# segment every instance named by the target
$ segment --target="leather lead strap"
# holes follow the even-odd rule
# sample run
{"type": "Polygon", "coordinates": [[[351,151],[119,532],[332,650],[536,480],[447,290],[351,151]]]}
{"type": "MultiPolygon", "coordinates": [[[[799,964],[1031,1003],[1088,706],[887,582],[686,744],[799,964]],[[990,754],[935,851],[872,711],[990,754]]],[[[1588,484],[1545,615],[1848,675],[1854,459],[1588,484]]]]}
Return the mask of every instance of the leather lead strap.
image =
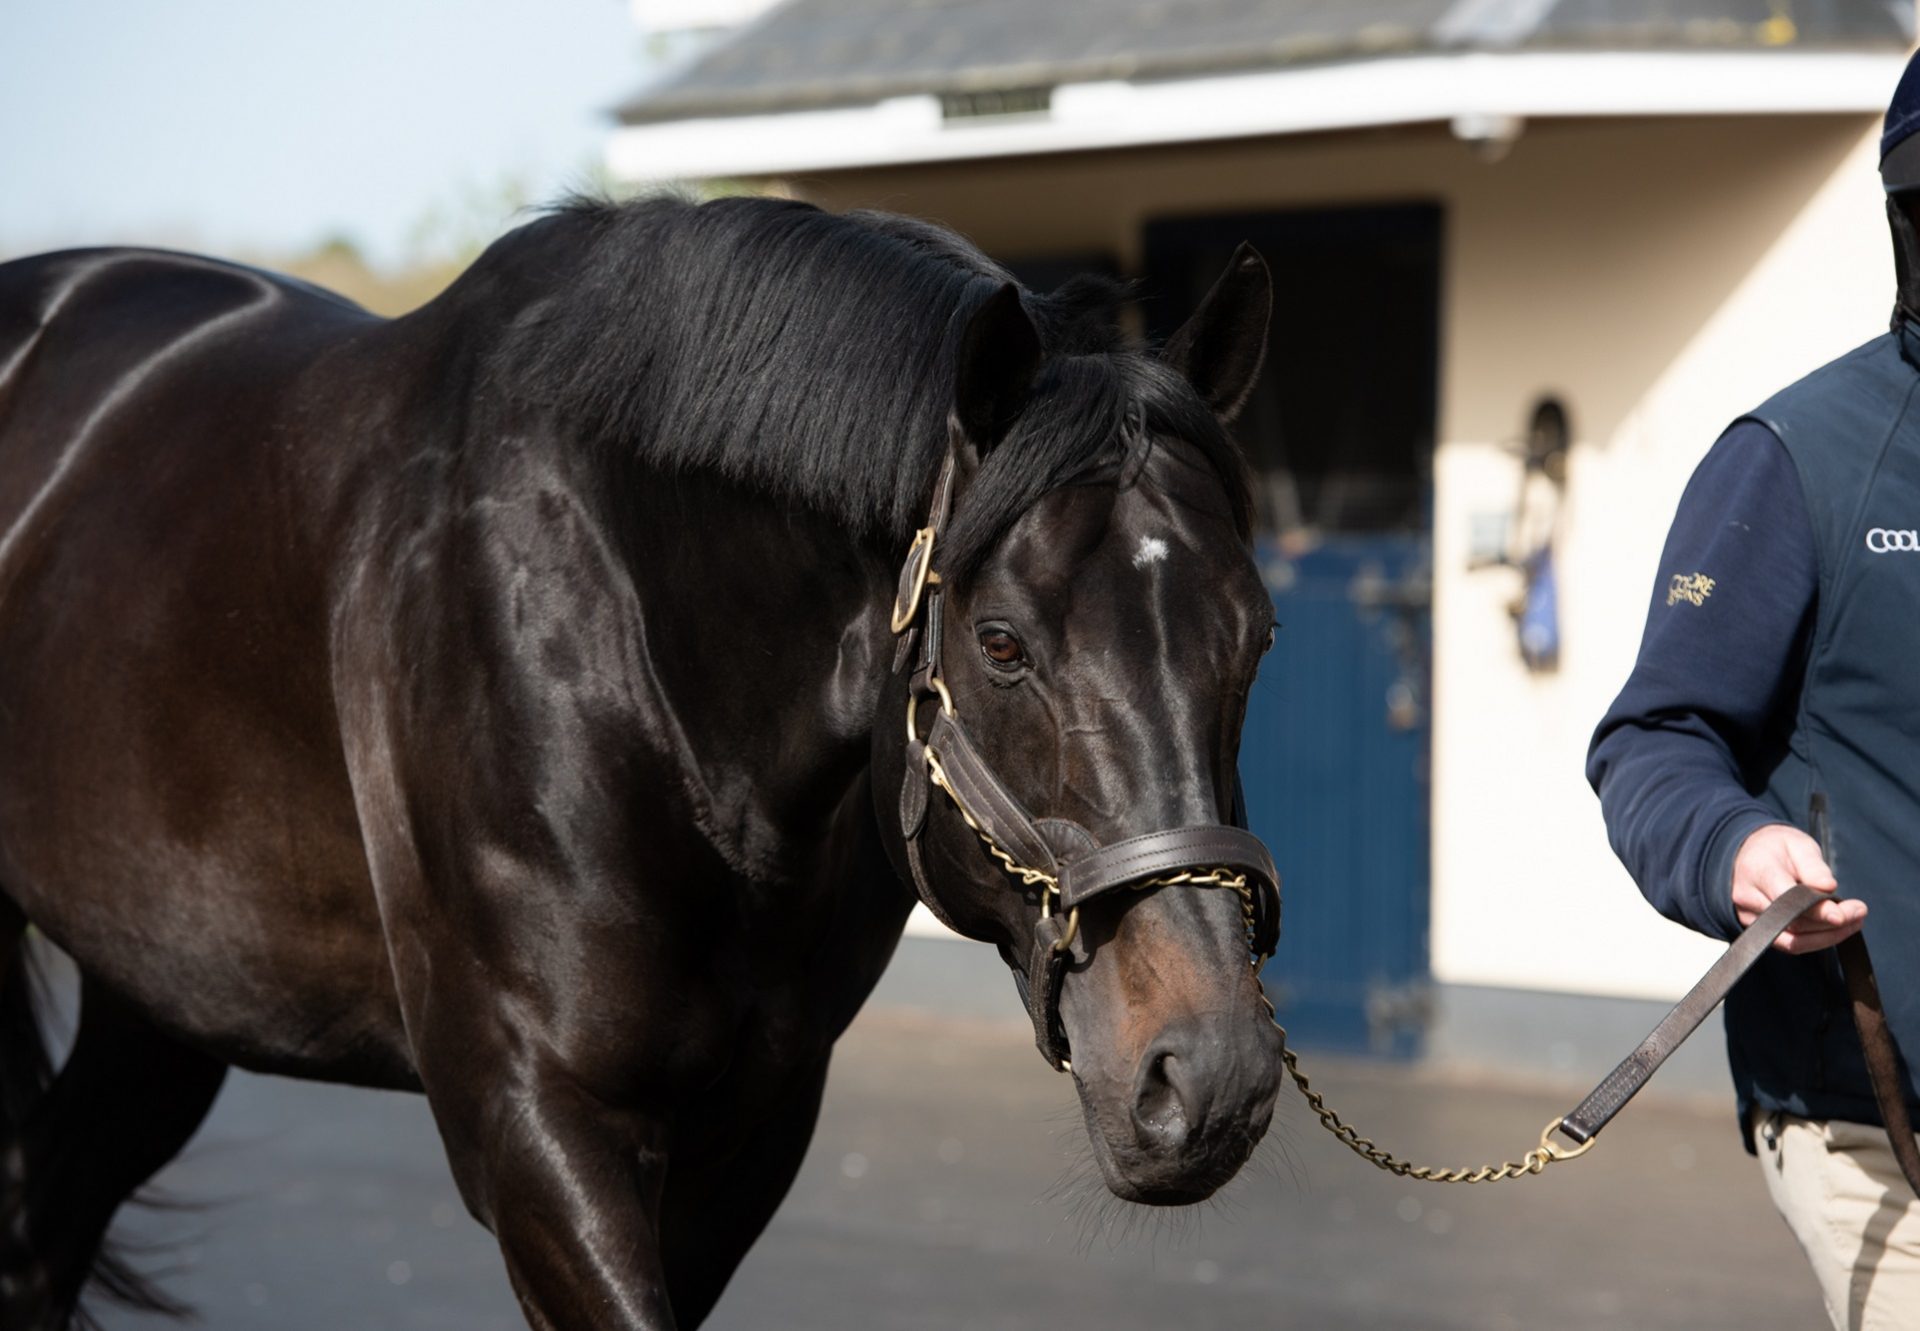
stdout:
{"type": "Polygon", "coordinates": [[[1861,1043],[1876,1101],[1893,1150],[1911,1190],[1920,1198],[1920,1147],[1916,1143],[1906,1104],[1907,1077],[1903,1073],[1899,1052],[1885,1019],[1875,974],[1863,935],[1857,933],[1838,945],[1839,956],[1850,999],[1855,1026],[1861,1043]]]}
{"type": "MultiPolygon", "coordinates": [[[[1580,1145],[1593,1139],[1642,1088],[1672,1052],[1690,1036],[1767,949],[1809,907],[1823,898],[1812,889],[1798,884],[1781,895],[1739,937],[1647,1038],[1560,1122],[1560,1131],[1580,1145]]],[[[1872,965],[1864,939],[1858,933],[1837,947],[1876,1100],[1895,1156],[1915,1196],[1920,1198],[1920,1156],[1906,1106],[1906,1082],[1897,1048],[1885,1020],[1872,965]]]]}
{"type": "Polygon", "coordinates": [[[1561,1130],[1576,1143],[1584,1144],[1593,1137],[1637,1094],[1670,1054],[1684,1042],[1792,921],[1820,898],[1813,889],[1797,885],[1778,897],[1770,907],[1736,938],[1723,955],[1641,1043],[1561,1122],[1561,1130]]]}

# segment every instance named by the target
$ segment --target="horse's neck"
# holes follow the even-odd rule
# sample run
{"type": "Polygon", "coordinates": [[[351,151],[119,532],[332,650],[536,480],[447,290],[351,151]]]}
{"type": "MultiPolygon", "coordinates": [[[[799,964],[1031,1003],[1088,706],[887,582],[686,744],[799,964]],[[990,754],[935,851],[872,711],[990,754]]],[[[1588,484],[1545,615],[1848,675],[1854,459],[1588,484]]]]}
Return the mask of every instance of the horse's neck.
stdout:
{"type": "Polygon", "coordinates": [[[826,517],[691,470],[664,471],[569,438],[550,419],[475,419],[447,490],[399,526],[436,527],[448,534],[425,542],[461,546],[458,578],[480,577],[491,617],[516,627],[546,623],[569,650],[528,652],[512,669],[571,673],[577,679],[524,680],[527,696],[578,689],[577,676],[618,675],[639,748],[678,768],[651,774],[687,794],[698,829],[731,867],[760,881],[797,879],[813,872],[869,763],[876,710],[892,659],[888,615],[894,570],[853,533],[826,517]]]}
{"type": "Polygon", "coordinates": [[[724,849],[753,867],[788,874],[812,859],[868,763],[876,708],[891,657],[887,615],[889,573],[848,533],[826,520],[699,478],[652,476],[635,488],[631,568],[641,610],[652,682],[676,721],[715,829],[740,841],[724,849]]]}

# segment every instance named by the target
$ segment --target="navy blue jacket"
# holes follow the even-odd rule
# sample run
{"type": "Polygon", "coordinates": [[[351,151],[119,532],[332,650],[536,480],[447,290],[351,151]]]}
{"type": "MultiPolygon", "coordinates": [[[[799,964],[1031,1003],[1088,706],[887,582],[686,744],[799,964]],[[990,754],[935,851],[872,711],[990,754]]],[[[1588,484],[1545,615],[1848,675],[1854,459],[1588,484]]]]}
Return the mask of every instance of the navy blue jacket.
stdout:
{"type": "Polygon", "coordinates": [[[1587,766],[1615,850],[1651,903],[1665,916],[1723,941],[1740,931],[1729,893],[1734,856],[1748,833],[1783,819],[1755,793],[1786,741],[1802,672],[1818,586],[1812,531],[1794,465],[1779,439],[1757,422],[1741,421],[1724,434],[1698,466],[1684,493],[1668,535],[1635,668],[1594,735],[1587,766]],[[1709,576],[1715,583],[1696,604],[1691,585],[1676,593],[1674,579],[1709,576]]]}
{"type": "MultiPolygon", "coordinates": [[[[1694,474],[1670,531],[1635,671],[1595,733],[1587,765],[1615,848],[1652,903],[1669,917],[1723,940],[1739,929],[1730,898],[1733,859],[1748,834],[1767,823],[1786,823],[1820,834],[1811,810],[1822,805],[1832,832],[1828,857],[1845,894],[1869,902],[1868,934],[1893,1028],[1904,1049],[1920,1051],[1920,636],[1920,550],[1903,551],[1900,533],[1920,527],[1919,345],[1910,332],[1882,337],[1788,389],[1725,433],[1694,474]]],[[[1797,958],[1770,952],[1727,1002],[1728,1048],[1741,1103],[1816,1117],[1878,1122],[1833,951],[1797,958]]]]}

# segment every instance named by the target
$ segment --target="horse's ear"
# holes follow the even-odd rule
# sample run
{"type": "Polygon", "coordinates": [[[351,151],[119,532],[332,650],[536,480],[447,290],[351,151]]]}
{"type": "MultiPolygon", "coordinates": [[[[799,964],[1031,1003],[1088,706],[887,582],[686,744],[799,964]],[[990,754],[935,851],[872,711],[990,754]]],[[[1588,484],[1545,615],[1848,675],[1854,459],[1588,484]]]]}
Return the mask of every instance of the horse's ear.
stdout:
{"type": "Polygon", "coordinates": [[[1002,284],[973,314],[959,339],[953,416],[964,438],[981,457],[999,442],[1026,404],[1044,355],[1036,329],[1021,305],[1019,288],[1012,282],[1002,284]]]}
{"type": "Polygon", "coordinates": [[[1164,360],[1186,378],[1223,422],[1231,422],[1241,409],[1256,382],[1265,355],[1272,304],[1271,276],[1265,260],[1251,244],[1243,242],[1189,321],[1172,336],[1161,353],[1164,360]]]}

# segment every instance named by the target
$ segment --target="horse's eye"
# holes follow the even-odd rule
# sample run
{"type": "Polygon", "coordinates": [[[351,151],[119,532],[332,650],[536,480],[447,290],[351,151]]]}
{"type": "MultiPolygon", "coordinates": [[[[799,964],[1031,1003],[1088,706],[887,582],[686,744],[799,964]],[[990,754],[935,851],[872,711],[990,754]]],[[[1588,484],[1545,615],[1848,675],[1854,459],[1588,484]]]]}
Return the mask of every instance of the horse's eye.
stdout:
{"type": "Polygon", "coordinates": [[[980,633],[979,640],[984,655],[995,665],[1004,668],[1011,668],[1024,662],[1024,650],[1019,640],[1003,629],[988,629],[980,633]]]}
{"type": "Polygon", "coordinates": [[[1275,644],[1277,625],[1270,625],[1265,640],[1262,650],[1263,654],[1270,652],[1275,644]]]}

